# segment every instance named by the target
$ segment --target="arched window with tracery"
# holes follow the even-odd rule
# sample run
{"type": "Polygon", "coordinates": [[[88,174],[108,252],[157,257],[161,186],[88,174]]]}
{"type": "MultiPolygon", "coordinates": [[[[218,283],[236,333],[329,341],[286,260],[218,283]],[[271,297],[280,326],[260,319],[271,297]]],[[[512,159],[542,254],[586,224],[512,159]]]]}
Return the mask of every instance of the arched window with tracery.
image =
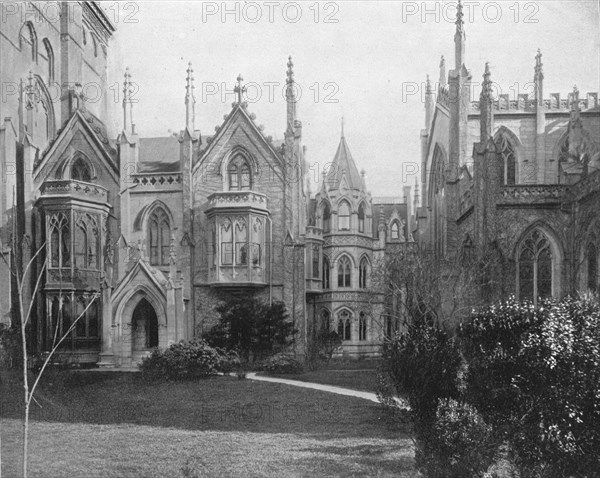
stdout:
{"type": "Polygon", "coordinates": [[[552,296],[553,265],[553,261],[551,245],[546,235],[538,229],[534,229],[522,242],[519,249],[518,273],[519,283],[519,300],[529,300],[537,304],[538,298],[547,298],[552,296]]]}
{"type": "Polygon", "coordinates": [[[49,221],[50,239],[50,263],[51,267],[70,267],[70,231],[68,218],[65,214],[60,213],[52,216],[49,221]]]}
{"type": "Polygon", "coordinates": [[[350,230],[350,221],[351,209],[349,203],[346,201],[342,201],[339,206],[338,211],[338,230],[343,231],[350,230]]]}
{"type": "Polygon", "coordinates": [[[587,257],[587,286],[588,290],[594,292],[598,292],[598,251],[596,246],[594,242],[589,242],[586,253],[587,257]]]}
{"type": "Polygon", "coordinates": [[[26,22],[23,26],[21,30],[20,39],[20,47],[23,52],[24,47],[28,49],[29,55],[33,62],[37,62],[38,45],[37,42],[37,35],[33,26],[32,22],[26,22]]]}
{"type": "Polygon", "coordinates": [[[262,263],[263,237],[264,237],[263,222],[259,217],[254,220],[253,228],[251,248],[251,257],[252,265],[256,267],[260,266],[262,263]]]}
{"type": "Polygon", "coordinates": [[[359,268],[359,288],[363,289],[367,288],[368,265],[368,260],[364,256],[360,263],[359,268]]]}
{"type": "Polygon", "coordinates": [[[329,261],[327,257],[323,256],[322,267],[322,283],[323,281],[322,288],[325,289],[329,289],[330,287],[330,265],[329,261]]]}
{"type": "Polygon", "coordinates": [[[349,311],[344,309],[338,313],[338,334],[344,341],[348,341],[352,340],[351,327],[351,315],[349,311]]]}
{"type": "Polygon", "coordinates": [[[367,317],[365,312],[360,312],[359,317],[359,341],[363,341],[367,340],[367,317]]]}
{"type": "Polygon", "coordinates": [[[169,260],[170,239],[171,235],[169,217],[166,212],[162,207],[157,207],[151,213],[148,220],[148,235],[150,246],[150,263],[153,265],[169,265],[169,260]]]}
{"type": "Polygon", "coordinates": [[[331,229],[331,210],[330,206],[328,202],[325,202],[322,209],[322,224],[323,232],[325,233],[329,233],[331,229]]]}
{"type": "Polygon", "coordinates": [[[504,184],[508,185],[512,185],[516,184],[516,161],[515,148],[505,133],[500,135],[497,140],[504,167],[504,184]]]}
{"type": "Polygon", "coordinates": [[[229,190],[232,191],[251,190],[252,186],[252,178],[250,165],[247,159],[241,155],[236,155],[230,162],[228,166],[229,190]]]}
{"type": "Polygon", "coordinates": [[[351,287],[351,260],[346,256],[342,256],[338,261],[338,287],[351,287]]]}
{"type": "Polygon", "coordinates": [[[49,40],[46,37],[43,41],[44,46],[46,51],[46,55],[48,64],[48,83],[53,82],[55,74],[55,62],[53,50],[49,40]]]}
{"type": "Polygon", "coordinates": [[[392,222],[391,227],[391,239],[396,240],[400,238],[400,226],[399,222],[396,220],[392,222]]]}
{"type": "Polygon", "coordinates": [[[71,164],[71,179],[86,182],[91,182],[92,178],[91,170],[87,162],[82,158],[78,158],[71,164]]]}
{"type": "Polygon", "coordinates": [[[222,223],[220,227],[221,265],[233,265],[234,256],[233,239],[233,225],[229,219],[225,219],[222,223]]]}
{"type": "Polygon", "coordinates": [[[236,223],[235,233],[236,247],[235,255],[236,257],[236,265],[248,265],[248,232],[246,222],[241,220],[236,223]]]}
{"type": "Polygon", "coordinates": [[[365,208],[363,203],[362,202],[359,206],[358,211],[358,232],[360,233],[364,233],[365,231],[365,208]]]}

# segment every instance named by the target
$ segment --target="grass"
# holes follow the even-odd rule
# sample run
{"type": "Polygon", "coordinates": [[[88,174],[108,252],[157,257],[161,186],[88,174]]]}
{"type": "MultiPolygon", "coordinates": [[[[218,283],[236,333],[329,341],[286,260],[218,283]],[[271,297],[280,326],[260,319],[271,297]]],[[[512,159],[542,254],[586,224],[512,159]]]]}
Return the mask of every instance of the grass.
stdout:
{"type": "MultiPolygon", "coordinates": [[[[136,374],[80,373],[49,375],[36,397],[42,409],[35,405],[32,411],[30,477],[196,477],[392,477],[415,477],[412,444],[406,431],[390,421],[380,407],[369,401],[283,385],[222,377],[192,382],[148,384],[142,382],[136,374]]],[[[16,377],[3,375],[0,393],[2,404],[2,476],[19,476],[22,431],[19,399],[22,390],[16,377]]]]}

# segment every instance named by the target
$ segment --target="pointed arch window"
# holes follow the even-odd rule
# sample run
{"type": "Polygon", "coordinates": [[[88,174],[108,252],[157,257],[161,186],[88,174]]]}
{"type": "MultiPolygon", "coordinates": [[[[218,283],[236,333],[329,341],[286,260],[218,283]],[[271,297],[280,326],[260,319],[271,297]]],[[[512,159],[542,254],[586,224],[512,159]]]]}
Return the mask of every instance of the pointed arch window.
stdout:
{"type": "Polygon", "coordinates": [[[260,266],[262,259],[263,237],[263,224],[262,219],[256,218],[254,222],[253,229],[253,239],[251,245],[251,260],[253,266],[260,266]]]}
{"type": "Polygon", "coordinates": [[[341,201],[338,211],[338,230],[343,231],[350,230],[350,216],[351,212],[350,205],[345,201],[341,201]]]}
{"type": "Polygon", "coordinates": [[[329,203],[325,202],[323,206],[322,216],[322,220],[323,232],[325,233],[329,233],[331,229],[331,209],[329,203]]]}
{"type": "Polygon", "coordinates": [[[360,233],[364,233],[365,231],[365,211],[364,204],[360,203],[358,210],[358,232],[360,233]]]}
{"type": "Polygon", "coordinates": [[[330,287],[330,265],[329,261],[327,257],[323,256],[322,267],[322,279],[323,283],[322,285],[323,289],[329,289],[330,287]]]}
{"type": "Polygon", "coordinates": [[[368,261],[365,256],[361,261],[359,267],[359,288],[364,289],[368,288],[367,287],[368,267],[368,261]]]}
{"type": "Polygon", "coordinates": [[[529,300],[537,304],[538,299],[551,297],[552,293],[553,267],[553,260],[551,246],[549,241],[545,234],[535,228],[526,238],[521,244],[519,251],[519,300],[529,300]]]}
{"type": "Polygon", "coordinates": [[[32,60],[32,61],[37,62],[38,45],[37,44],[37,35],[33,26],[32,22],[26,22],[23,26],[21,30],[20,41],[20,47],[22,51],[25,44],[28,49],[32,60]]]}
{"type": "Polygon", "coordinates": [[[171,235],[169,218],[163,207],[156,207],[149,216],[148,225],[148,234],[150,245],[150,263],[153,265],[168,265],[169,261],[170,239],[171,235]]]}
{"type": "Polygon", "coordinates": [[[508,138],[506,134],[501,134],[498,140],[498,144],[504,167],[504,184],[508,185],[512,185],[516,184],[516,156],[514,147],[508,138]]]}
{"type": "Polygon", "coordinates": [[[221,265],[233,265],[234,254],[233,249],[233,226],[230,220],[226,219],[221,225],[220,235],[221,243],[221,265]]]}
{"type": "Polygon", "coordinates": [[[70,231],[68,218],[65,214],[61,213],[51,217],[49,222],[50,234],[50,261],[51,267],[70,267],[70,252],[71,248],[70,239],[70,231]]]}
{"type": "Polygon", "coordinates": [[[338,260],[338,287],[351,287],[351,262],[349,258],[344,256],[338,260]]]}
{"type": "Polygon", "coordinates": [[[251,190],[252,186],[252,178],[250,165],[245,157],[241,155],[236,155],[230,162],[228,166],[229,190],[232,191],[251,190]]]}
{"type": "Polygon", "coordinates": [[[92,178],[91,170],[87,162],[82,158],[77,158],[73,163],[71,167],[71,179],[86,182],[91,182],[92,178]]]}
{"type": "Polygon", "coordinates": [[[367,340],[367,317],[365,313],[366,312],[360,312],[359,319],[359,341],[363,341],[367,340]]]}
{"type": "Polygon", "coordinates": [[[587,286],[588,290],[594,292],[598,292],[598,251],[596,246],[593,242],[589,242],[587,249],[587,286]]]}
{"type": "Polygon", "coordinates": [[[321,261],[320,260],[320,248],[318,244],[313,244],[311,253],[312,255],[312,278],[314,279],[318,279],[319,277],[319,266],[321,261]]]}
{"type": "Polygon", "coordinates": [[[349,311],[344,309],[338,313],[338,325],[337,323],[338,334],[344,341],[348,341],[352,340],[351,327],[351,315],[349,311]]]}
{"type": "Polygon", "coordinates": [[[236,261],[236,265],[248,265],[248,232],[247,227],[245,221],[237,222],[235,231],[236,237],[236,261]]]}
{"type": "Polygon", "coordinates": [[[55,72],[54,59],[54,55],[52,47],[49,40],[46,37],[43,41],[46,52],[46,55],[48,63],[48,83],[53,82],[54,80],[55,72]]]}
{"type": "Polygon", "coordinates": [[[391,227],[391,239],[396,240],[400,238],[400,226],[398,221],[393,221],[391,227]]]}

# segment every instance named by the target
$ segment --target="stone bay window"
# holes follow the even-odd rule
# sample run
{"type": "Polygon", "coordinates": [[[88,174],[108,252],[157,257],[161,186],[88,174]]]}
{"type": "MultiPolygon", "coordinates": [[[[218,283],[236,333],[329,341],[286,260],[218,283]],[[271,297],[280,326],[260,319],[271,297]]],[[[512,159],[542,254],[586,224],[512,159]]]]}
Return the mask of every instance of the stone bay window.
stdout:
{"type": "Polygon", "coordinates": [[[206,212],[210,237],[210,243],[208,249],[208,280],[211,285],[220,287],[266,286],[268,278],[268,258],[270,252],[266,249],[270,220],[266,196],[252,191],[228,191],[213,194],[209,198],[209,207],[206,212]]]}
{"type": "Polygon", "coordinates": [[[95,361],[100,350],[101,321],[100,317],[101,303],[100,294],[104,263],[102,254],[110,206],[108,202],[108,192],[104,187],[84,181],[88,176],[83,174],[77,177],[84,179],[55,179],[44,182],[40,189],[41,194],[37,205],[41,213],[42,227],[40,231],[40,243],[44,243],[47,266],[41,287],[46,308],[44,330],[44,343],[47,351],[62,337],[68,335],[60,347],[63,352],[73,351],[90,355],[90,361],[95,361]]]}

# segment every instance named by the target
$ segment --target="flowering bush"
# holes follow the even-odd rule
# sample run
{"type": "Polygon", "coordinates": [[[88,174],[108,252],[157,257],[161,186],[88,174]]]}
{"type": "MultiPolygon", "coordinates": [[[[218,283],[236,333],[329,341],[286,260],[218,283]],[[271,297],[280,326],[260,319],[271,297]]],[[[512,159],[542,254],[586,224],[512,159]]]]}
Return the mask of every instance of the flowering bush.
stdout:
{"type": "Polygon", "coordinates": [[[303,372],[303,367],[301,363],[292,357],[284,354],[276,354],[263,361],[262,368],[266,372],[274,374],[298,374],[303,372]]]}
{"type": "Polygon", "coordinates": [[[225,353],[215,348],[211,347],[205,342],[201,340],[193,340],[188,342],[183,341],[173,344],[166,349],[155,348],[149,357],[145,357],[139,367],[145,380],[180,380],[210,376],[222,372],[228,372],[234,369],[239,362],[236,353],[225,353]]]}

